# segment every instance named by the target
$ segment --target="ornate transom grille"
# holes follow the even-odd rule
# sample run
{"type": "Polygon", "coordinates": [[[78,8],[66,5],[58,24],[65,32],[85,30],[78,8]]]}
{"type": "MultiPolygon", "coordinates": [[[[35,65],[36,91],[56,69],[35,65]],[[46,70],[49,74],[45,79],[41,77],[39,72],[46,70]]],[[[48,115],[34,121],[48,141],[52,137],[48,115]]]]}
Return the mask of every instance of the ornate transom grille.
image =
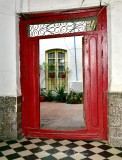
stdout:
{"type": "Polygon", "coordinates": [[[71,33],[80,32],[93,31],[97,30],[97,17],[89,17],[89,18],[74,20],[67,21],[63,22],[50,23],[40,24],[29,25],[28,30],[29,28],[29,37],[44,36],[50,35],[61,34],[71,33]]]}

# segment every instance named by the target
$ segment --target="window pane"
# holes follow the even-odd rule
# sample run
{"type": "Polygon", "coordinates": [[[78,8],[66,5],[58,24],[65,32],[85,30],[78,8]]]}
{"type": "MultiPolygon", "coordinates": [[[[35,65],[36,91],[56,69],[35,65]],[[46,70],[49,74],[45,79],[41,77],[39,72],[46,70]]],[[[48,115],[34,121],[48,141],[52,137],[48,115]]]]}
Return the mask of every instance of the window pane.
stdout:
{"type": "Polygon", "coordinates": [[[61,52],[58,52],[58,58],[64,58],[65,54],[61,52]]]}
{"type": "Polygon", "coordinates": [[[55,59],[48,59],[48,64],[54,64],[55,63],[55,59]]]}
{"type": "Polygon", "coordinates": [[[59,72],[58,74],[58,78],[62,78],[62,73],[59,72]]]}
{"type": "Polygon", "coordinates": [[[58,61],[58,65],[63,66],[64,64],[64,59],[59,59],[58,61]]]}
{"type": "Polygon", "coordinates": [[[64,66],[59,66],[58,68],[59,72],[63,72],[64,70],[64,66]]]}
{"type": "Polygon", "coordinates": [[[55,58],[55,53],[49,53],[48,56],[48,58],[55,58]]]}

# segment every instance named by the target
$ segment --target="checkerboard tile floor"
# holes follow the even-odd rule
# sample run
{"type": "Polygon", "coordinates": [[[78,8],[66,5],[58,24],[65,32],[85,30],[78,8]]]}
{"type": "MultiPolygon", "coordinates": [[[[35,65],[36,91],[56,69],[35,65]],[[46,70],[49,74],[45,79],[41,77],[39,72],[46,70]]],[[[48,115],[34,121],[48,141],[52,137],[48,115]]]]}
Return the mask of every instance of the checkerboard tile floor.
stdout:
{"type": "Polygon", "coordinates": [[[122,160],[122,148],[117,148],[110,147],[107,143],[96,141],[91,141],[71,140],[51,139],[43,139],[27,138],[29,139],[24,138],[23,139],[16,141],[17,140],[6,141],[0,140],[0,160],[40,160],[38,159],[45,160],[122,160]]]}

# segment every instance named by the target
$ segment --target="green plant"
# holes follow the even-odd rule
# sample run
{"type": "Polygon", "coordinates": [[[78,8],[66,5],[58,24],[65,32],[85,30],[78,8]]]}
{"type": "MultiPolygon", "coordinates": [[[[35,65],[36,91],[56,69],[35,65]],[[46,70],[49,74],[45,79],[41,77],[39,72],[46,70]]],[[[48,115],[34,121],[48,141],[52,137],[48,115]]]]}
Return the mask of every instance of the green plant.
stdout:
{"type": "Polygon", "coordinates": [[[56,97],[55,95],[55,100],[58,102],[66,102],[66,99],[67,93],[65,93],[65,86],[59,86],[59,87],[55,89],[56,97]]]}
{"type": "Polygon", "coordinates": [[[45,100],[46,90],[44,87],[42,90],[41,88],[40,95],[40,102],[46,101],[45,100]]]}
{"type": "Polygon", "coordinates": [[[71,71],[67,66],[64,71],[64,73],[69,74],[71,71]]]}
{"type": "Polygon", "coordinates": [[[48,63],[48,68],[49,78],[54,78],[55,76],[55,65],[51,63],[49,65],[48,63]]]}
{"type": "Polygon", "coordinates": [[[73,91],[69,91],[71,92],[67,95],[66,100],[66,102],[69,104],[79,104],[83,102],[83,93],[77,93],[73,91]]]}
{"type": "Polygon", "coordinates": [[[46,96],[47,92],[46,94],[46,88],[41,88],[40,95],[46,96]]]}
{"type": "Polygon", "coordinates": [[[48,67],[48,64],[45,62],[44,62],[40,65],[40,69],[44,71],[45,72],[46,71],[46,67],[48,67]]]}
{"type": "Polygon", "coordinates": [[[67,74],[68,74],[72,71],[67,67],[63,70],[65,71],[62,71],[62,78],[65,78],[67,74]]]}
{"type": "Polygon", "coordinates": [[[55,65],[53,63],[49,63],[51,64],[48,64],[48,68],[49,72],[55,72],[55,65]]]}
{"type": "Polygon", "coordinates": [[[53,63],[49,63],[49,64],[45,62],[44,62],[40,65],[40,69],[44,71],[45,73],[47,68],[50,73],[55,73],[55,65],[53,63]]]}
{"type": "Polygon", "coordinates": [[[46,101],[53,101],[53,95],[51,90],[48,90],[46,97],[46,101]]]}

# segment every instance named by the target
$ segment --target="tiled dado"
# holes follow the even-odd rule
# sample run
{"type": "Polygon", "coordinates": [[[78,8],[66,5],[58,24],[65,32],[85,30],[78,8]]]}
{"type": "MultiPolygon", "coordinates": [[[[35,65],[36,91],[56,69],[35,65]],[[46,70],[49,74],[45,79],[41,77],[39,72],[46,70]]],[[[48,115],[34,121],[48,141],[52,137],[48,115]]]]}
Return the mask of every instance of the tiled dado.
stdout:
{"type": "Polygon", "coordinates": [[[109,122],[109,143],[111,146],[118,147],[122,147],[122,93],[114,93],[116,92],[112,93],[114,92],[108,94],[109,104],[109,115],[108,113],[109,118],[108,116],[109,122]]]}
{"type": "Polygon", "coordinates": [[[21,96],[15,97],[10,97],[6,96],[2,97],[1,95],[0,100],[0,138],[3,139],[16,139],[20,137],[21,135],[22,137],[21,122],[21,110],[22,98],[21,96]]]}

